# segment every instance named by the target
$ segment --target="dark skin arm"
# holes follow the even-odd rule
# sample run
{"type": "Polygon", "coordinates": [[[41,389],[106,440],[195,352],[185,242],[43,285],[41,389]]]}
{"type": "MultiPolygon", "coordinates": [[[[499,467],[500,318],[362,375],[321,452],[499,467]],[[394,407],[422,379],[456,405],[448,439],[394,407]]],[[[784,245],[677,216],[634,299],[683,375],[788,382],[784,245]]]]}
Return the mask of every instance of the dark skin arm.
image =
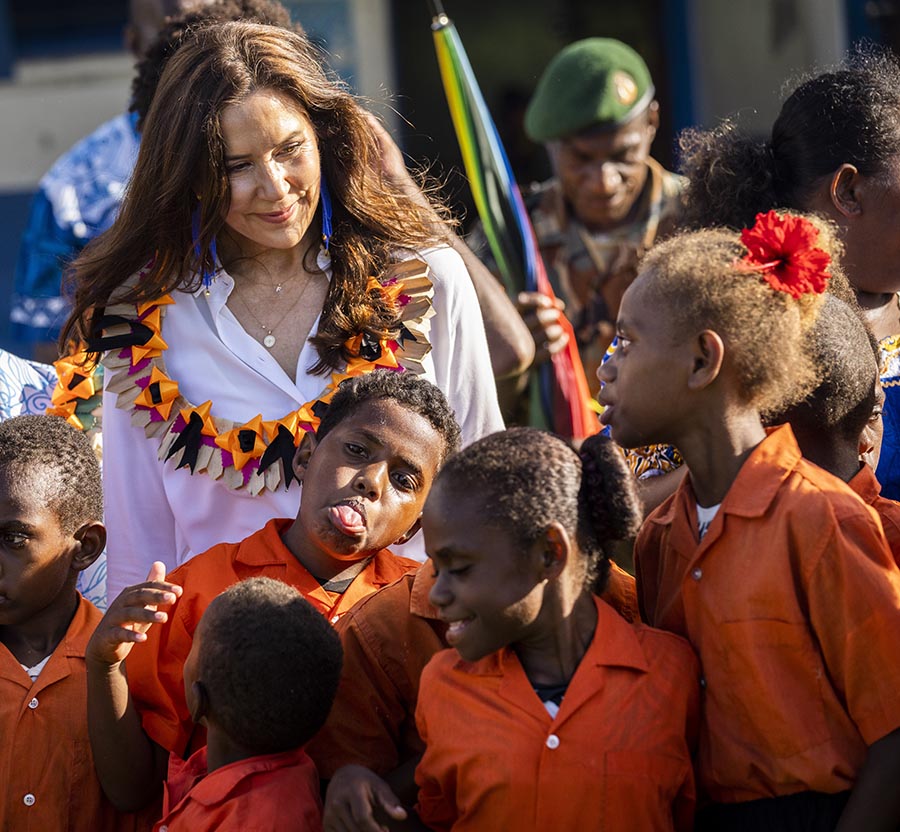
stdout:
{"type": "Polygon", "coordinates": [[[900,826],[900,792],[897,788],[897,783],[900,778],[900,729],[897,729],[871,745],[855,786],[835,832],[858,832],[862,830],[869,832],[895,832],[900,826]]]}
{"type": "Polygon", "coordinates": [[[168,753],[146,735],[129,692],[124,660],[134,645],[146,640],[146,632],[151,625],[167,621],[167,613],[157,608],[174,603],[182,588],[164,581],[165,567],[159,562],[153,564],[147,582],[125,589],[113,602],[92,636],[86,651],[88,695],[88,728],[97,775],[108,798],[119,811],[136,811],[147,805],[159,795],[167,770],[168,753]]]}

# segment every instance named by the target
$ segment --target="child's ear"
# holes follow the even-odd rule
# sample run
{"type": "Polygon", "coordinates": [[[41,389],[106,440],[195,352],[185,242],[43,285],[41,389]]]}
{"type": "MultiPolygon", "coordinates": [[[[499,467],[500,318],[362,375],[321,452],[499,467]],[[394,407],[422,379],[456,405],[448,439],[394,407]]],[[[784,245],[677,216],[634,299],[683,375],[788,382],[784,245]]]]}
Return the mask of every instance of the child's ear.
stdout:
{"type": "Polygon", "coordinates": [[[689,390],[700,390],[708,386],[719,376],[724,358],[724,344],[720,336],[712,330],[705,330],[696,337],[693,347],[693,362],[688,381],[689,390]]]}
{"type": "Polygon", "coordinates": [[[845,162],[832,175],[829,187],[829,195],[832,206],[843,217],[849,217],[858,215],[862,213],[862,206],[859,198],[862,181],[860,174],[856,167],[845,162]]]}
{"type": "Polygon", "coordinates": [[[209,706],[209,698],[205,686],[202,681],[198,680],[193,682],[191,689],[191,695],[188,699],[188,707],[192,721],[196,724],[201,724],[204,719],[208,716],[209,706]]]}
{"type": "Polygon", "coordinates": [[[83,525],[75,531],[73,536],[76,541],[77,548],[71,562],[72,568],[79,572],[89,567],[102,553],[106,544],[106,528],[101,522],[91,522],[83,525]]]}
{"type": "Polygon", "coordinates": [[[572,541],[567,531],[561,524],[554,522],[547,529],[542,543],[541,552],[542,564],[541,562],[542,579],[552,579],[558,577],[564,570],[572,553],[572,541]]]}
{"type": "Polygon", "coordinates": [[[293,458],[292,465],[293,473],[298,482],[302,483],[311,457],[317,443],[315,435],[311,432],[304,432],[293,458]]]}
{"type": "Polygon", "coordinates": [[[394,545],[401,545],[407,542],[418,532],[421,527],[421,514],[416,520],[412,527],[396,541],[394,545]]]}

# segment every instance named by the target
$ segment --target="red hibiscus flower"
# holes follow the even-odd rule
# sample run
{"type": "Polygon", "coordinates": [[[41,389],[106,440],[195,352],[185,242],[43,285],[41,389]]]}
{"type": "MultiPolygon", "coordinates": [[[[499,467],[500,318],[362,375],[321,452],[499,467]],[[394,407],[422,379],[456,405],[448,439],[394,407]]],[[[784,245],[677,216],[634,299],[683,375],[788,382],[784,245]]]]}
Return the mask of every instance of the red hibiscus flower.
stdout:
{"type": "Polygon", "coordinates": [[[805,218],[789,214],[780,215],[773,210],[758,214],[753,227],[742,231],[741,240],[749,252],[739,262],[744,270],[762,272],[762,278],[775,289],[787,293],[796,299],[807,293],[824,293],[830,274],[828,270],[831,260],[829,253],[816,246],[819,230],[805,218]]]}

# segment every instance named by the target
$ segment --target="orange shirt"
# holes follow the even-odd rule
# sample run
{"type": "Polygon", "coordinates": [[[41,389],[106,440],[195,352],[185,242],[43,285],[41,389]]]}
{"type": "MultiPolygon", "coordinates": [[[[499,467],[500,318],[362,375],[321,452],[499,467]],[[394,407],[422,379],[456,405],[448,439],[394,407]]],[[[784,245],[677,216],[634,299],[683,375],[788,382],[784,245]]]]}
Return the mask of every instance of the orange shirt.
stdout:
{"type": "Polygon", "coordinates": [[[617,832],[692,830],[695,792],[690,753],[698,722],[699,696],[697,661],[688,645],[678,637],[623,620],[604,602],[596,598],[598,617],[594,638],[571,680],[556,718],[552,718],[532,687],[514,651],[510,647],[471,664],[461,660],[456,650],[441,651],[424,670],[416,718],[427,747],[415,775],[420,789],[418,812],[424,823],[435,830],[514,830],[518,832],[561,830],[617,832]]]}
{"type": "Polygon", "coordinates": [[[7,648],[0,643],[0,829],[18,832],[46,832],[50,830],[67,830],[88,832],[149,830],[158,813],[158,803],[137,815],[120,813],[106,800],[95,772],[88,735],[85,648],[102,615],[89,601],[82,597],[65,635],[34,682],[7,648]]]}
{"type": "Polygon", "coordinates": [[[205,732],[193,725],[184,697],[183,667],[191,648],[194,632],[206,607],[215,597],[230,586],[249,577],[264,576],[279,580],[296,588],[309,602],[334,623],[360,599],[419,566],[417,562],[396,556],[385,549],[376,554],[342,594],[327,592],[282,542],[281,535],[293,521],[286,519],[272,519],[262,529],[239,543],[218,545],[190,559],[171,573],[167,579],[182,586],[183,594],[169,611],[169,622],[149,628],[147,641],[134,647],[126,661],[130,693],[141,715],[144,730],[151,739],[174,754],[183,757],[187,748],[193,751],[205,745],[205,732]]]}
{"type": "Polygon", "coordinates": [[[881,521],[886,540],[896,563],[900,566],[900,503],[881,496],[881,487],[872,469],[867,465],[863,464],[857,474],[847,484],[860,498],[877,512],[881,521]]]}
{"type": "Polygon", "coordinates": [[[363,600],[337,623],[344,651],[342,674],[337,696],[325,726],[307,748],[323,779],[329,780],[340,766],[351,764],[363,765],[383,776],[407,760],[422,753],[424,747],[415,725],[414,714],[422,670],[435,653],[447,647],[443,640],[446,627],[438,619],[427,597],[433,582],[431,564],[427,562],[415,573],[403,576],[400,580],[363,600]]]}
{"type": "Polygon", "coordinates": [[[265,830],[269,832],[319,832],[322,828],[322,808],[319,793],[319,780],[315,766],[302,749],[252,757],[223,766],[208,774],[206,749],[202,748],[190,757],[166,784],[163,817],[154,828],[154,832],[246,832],[250,830],[265,830]]]}
{"type": "Polygon", "coordinates": [[[698,542],[696,503],[689,478],[646,520],[636,543],[638,587],[644,621],[688,637],[698,654],[706,683],[697,770],[701,792],[716,802],[737,802],[810,790],[833,793],[852,788],[869,745],[900,726],[900,573],[889,552],[877,516],[843,482],[803,459],[788,425],[773,430],[747,458],[702,541],[698,542]]]}
{"type": "MultiPolygon", "coordinates": [[[[329,780],[342,765],[361,764],[383,776],[425,750],[414,720],[421,672],[435,653],[448,647],[443,639],[447,626],[438,620],[436,610],[429,602],[429,592],[434,582],[431,563],[427,562],[414,574],[407,574],[395,583],[364,599],[339,621],[336,627],[341,636],[344,653],[341,683],[326,725],[308,747],[323,779],[329,780]]],[[[638,620],[635,578],[611,563],[610,578],[603,598],[627,620],[638,620]]]]}

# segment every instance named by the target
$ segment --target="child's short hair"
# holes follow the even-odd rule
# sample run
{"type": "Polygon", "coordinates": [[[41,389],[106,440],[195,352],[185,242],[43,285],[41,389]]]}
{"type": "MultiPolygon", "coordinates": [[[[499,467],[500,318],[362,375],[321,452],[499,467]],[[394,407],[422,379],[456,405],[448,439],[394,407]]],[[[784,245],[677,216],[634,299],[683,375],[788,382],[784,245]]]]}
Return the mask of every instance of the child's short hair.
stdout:
{"type": "Polygon", "coordinates": [[[803,400],[768,420],[773,424],[789,422],[795,430],[836,432],[848,441],[856,443],[863,429],[871,417],[875,403],[880,354],[878,344],[861,317],[861,313],[834,297],[828,296],[810,334],[810,347],[819,372],[820,384],[803,400]]]}
{"type": "Polygon", "coordinates": [[[341,641],[328,621],[294,588],[270,578],[255,577],[237,583],[215,598],[203,615],[196,678],[203,684],[215,722],[234,741],[257,754],[275,753],[303,746],[324,724],[336,693],[342,662],[341,641]]]}
{"type": "Polygon", "coordinates": [[[531,545],[555,522],[560,523],[578,543],[587,558],[587,579],[598,594],[604,589],[610,565],[603,549],[611,542],[628,539],[637,533],[641,518],[641,506],[635,479],[617,445],[600,434],[586,439],[577,453],[559,437],[534,428],[518,427],[485,436],[449,459],[439,473],[435,486],[474,495],[483,507],[482,518],[486,525],[506,531],[524,547],[531,545]]]}
{"type": "Polygon", "coordinates": [[[42,415],[21,415],[0,423],[0,467],[21,471],[36,488],[40,488],[42,498],[57,516],[63,531],[69,535],[87,522],[103,520],[102,480],[98,462],[88,437],[59,417],[42,415]]]}
{"type": "Polygon", "coordinates": [[[442,461],[458,449],[460,442],[460,429],[450,405],[441,390],[428,381],[408,372],[394,372],[381,370],[345,380],[341,383],[321,421],[316,434],[317,439],[321,441],[332,429],[366,402],[389,399],[422,416],[430,422],[443,439],[444,447],[441,457],[442,461]]]}
{"type": "MultiPolygon", "coordinates": [[[[786,292],[773,289],[758,273],[742,269],[738,262],[748,253],[737,232],[725,229],[707,229],[677,235],[653,248],[641,262],[641,275],[652,279],[646,286],[660,315],[669,320],[671,333],[699,332],[708,329],[717,333],[726,345],[727,359],[736,370],[744,399],[766,414],[780,410],[804,397],[815,384],[817,377],[815,364],[809,353],[807,338],[822,303],[823,295],[808,293],[796,299],[786,292]]],[[[817,218],[804,217],[819,230],[816,246],[830,255],[831,284],[837,276],[840,288],[846,283],[838,261],[840,247],[831,225],[817,218]]]]}

